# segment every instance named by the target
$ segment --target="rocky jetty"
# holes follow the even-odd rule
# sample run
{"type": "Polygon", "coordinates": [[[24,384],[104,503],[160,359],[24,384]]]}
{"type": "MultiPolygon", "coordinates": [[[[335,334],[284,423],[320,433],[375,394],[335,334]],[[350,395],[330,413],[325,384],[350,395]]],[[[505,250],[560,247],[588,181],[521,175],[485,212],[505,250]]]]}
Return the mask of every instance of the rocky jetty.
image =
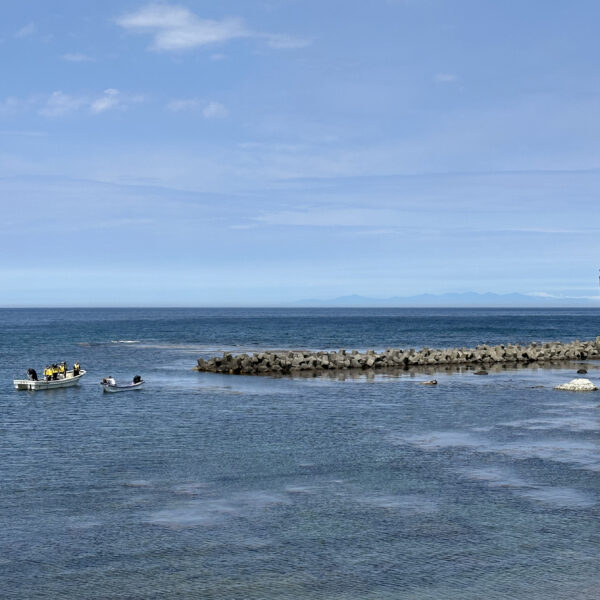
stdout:
{"type": "Polygon", "coordinates": [[[356,350],[349,351],[342,349],[335,351],[279,351],[259,352],[251,354],[234,354],[226,352],[220,357],[214,357],[207,360],[200,358],[196,367],[197,371],[234,374],[255,375],[265,375],[348,370],[407,369],[414,367],[428,367],[446,365],[477,365],[482,373],[485,367],[499,363],[511,364],[594,359],[600,358],[600,336],[593,341],[575,341],[568,343],[557,342],[539,343],[534,342],[525,346],[510,344],[493,346],[481,345],[474,348],[418,349],[388,349],[382,352],[371,350],[362,353],[356,350]]]}

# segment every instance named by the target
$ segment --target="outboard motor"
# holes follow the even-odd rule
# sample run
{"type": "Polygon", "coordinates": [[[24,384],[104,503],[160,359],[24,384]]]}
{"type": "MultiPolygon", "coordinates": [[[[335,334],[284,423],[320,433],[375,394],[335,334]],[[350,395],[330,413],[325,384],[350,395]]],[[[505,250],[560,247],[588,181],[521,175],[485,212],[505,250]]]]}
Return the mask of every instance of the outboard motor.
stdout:
{"type": "Polygon", "coordinates": [[[141,376],[137,375],[136,374],[133,378],[133,383],[135,384],[141,382],[142,380],[141,376]]]}

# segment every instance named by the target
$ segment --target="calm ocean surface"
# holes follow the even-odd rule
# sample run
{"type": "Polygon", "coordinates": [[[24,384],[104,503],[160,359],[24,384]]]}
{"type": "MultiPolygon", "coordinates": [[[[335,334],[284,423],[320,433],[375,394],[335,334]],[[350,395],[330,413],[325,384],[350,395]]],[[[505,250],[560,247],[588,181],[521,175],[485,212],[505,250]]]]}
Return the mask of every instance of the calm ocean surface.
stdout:
{"type": "MultiPolygon", "coordinates": [[[[353,377],[264,378],[208,374],[192,371],[196,358],[220,352],[291,348],[313,349],[470,346],[487,343],[590,339],[600,335],[600,310],[276,309],[35,309],[0,311],[0,599],[5,600],[273,599],[280,598],[356,600],[399,599],[598,599],[600,591],[600,393],[557,392],[551,387],[574,378],[576,366],[500,370],[482,378],[466,373],[436,372],[437,388],[416,384],[432,376],[419,372],[353,377]],[[88,373],[77,388],[33,393],[12,390],[12,378],[25,377],[25,369],[63,360],[79,360],[88,373]],[[102,394],[98,381],[106,375],[128,380],[140,373],[148,383],[141,391],[115,395],[102,394]]],[[[600,363],[587,363],[589,379],[600,383],[600,363]]]]}

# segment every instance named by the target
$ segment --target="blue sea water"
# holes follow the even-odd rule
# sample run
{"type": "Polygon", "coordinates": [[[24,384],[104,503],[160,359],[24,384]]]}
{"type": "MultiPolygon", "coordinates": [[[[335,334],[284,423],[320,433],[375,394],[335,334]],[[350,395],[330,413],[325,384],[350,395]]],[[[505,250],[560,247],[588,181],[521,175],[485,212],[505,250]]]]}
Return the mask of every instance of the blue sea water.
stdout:
{"type": "MultiPolygon", "coordinates": [[[[597,598],[600,587],[600,393],[558,392],[552,386],[574,378],[577,365],[494,370],[486,377],[450,370],[436,371],[437,387],[417,385],[432,374],[418,371],[355,376],[279,378],[217,375],[192,371],[196,358],[227,350],[446,347],[492,343],[592,339],[600,334],[600,310],[352,309],[7,309],[0,312],[0,598],[14,600],[59,599],[130,600],[173,599],[524,599],[597,598]],[[77,388],[42,392],[17,392],[11,382],[32,365],[40,372],[47,361],[79,360],[88,373],[77,388]],[[125,394],[102,394],[98,381],[107,374],[124,381],[139,373],[147,381],[145,389],[125,394]]],[[[600,382],[600,364],[587,362],[590,380],[600,382]]]]}

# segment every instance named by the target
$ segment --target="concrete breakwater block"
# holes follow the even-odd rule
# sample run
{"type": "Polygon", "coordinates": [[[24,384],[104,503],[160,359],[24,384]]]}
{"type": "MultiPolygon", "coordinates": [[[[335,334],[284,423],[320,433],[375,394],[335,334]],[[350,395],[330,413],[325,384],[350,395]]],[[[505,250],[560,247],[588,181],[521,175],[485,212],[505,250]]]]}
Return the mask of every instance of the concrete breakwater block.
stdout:
{"type": "Polygon", "coordinates": [[[574,379],[569,382],[555,387],[555,389],[559,390],[574,391],[595,391],[599,388],[593,384],[589,379],[581,378],[577,378],[579,379],[574,379]]]}
{"type": "Polygon", "coordinates": [[[403,369],[419,366],[430,367],[444,365],[471,365],[478,366],[478,372],[482,374],[489,365],[501,363],[508,364],[595,359],[600,358],[600,336],[594,340],[587,341],[532,343],[524,346],[517,344],[506,344],[491,346],[483,344],[472,348],[454,348],[432,349],[425,347],[418,350],[412,349],[395,349],[389,348],[381,352],[370,350],[362,353],[356,350],[318,351],[294,350],[274,351],[237,354],[226,352],[220,357],[213,357],[207,360],[201,358],[197,360],[197,371],[234,374],[267,375],[307,372],[350,370],[403,369]]]}

